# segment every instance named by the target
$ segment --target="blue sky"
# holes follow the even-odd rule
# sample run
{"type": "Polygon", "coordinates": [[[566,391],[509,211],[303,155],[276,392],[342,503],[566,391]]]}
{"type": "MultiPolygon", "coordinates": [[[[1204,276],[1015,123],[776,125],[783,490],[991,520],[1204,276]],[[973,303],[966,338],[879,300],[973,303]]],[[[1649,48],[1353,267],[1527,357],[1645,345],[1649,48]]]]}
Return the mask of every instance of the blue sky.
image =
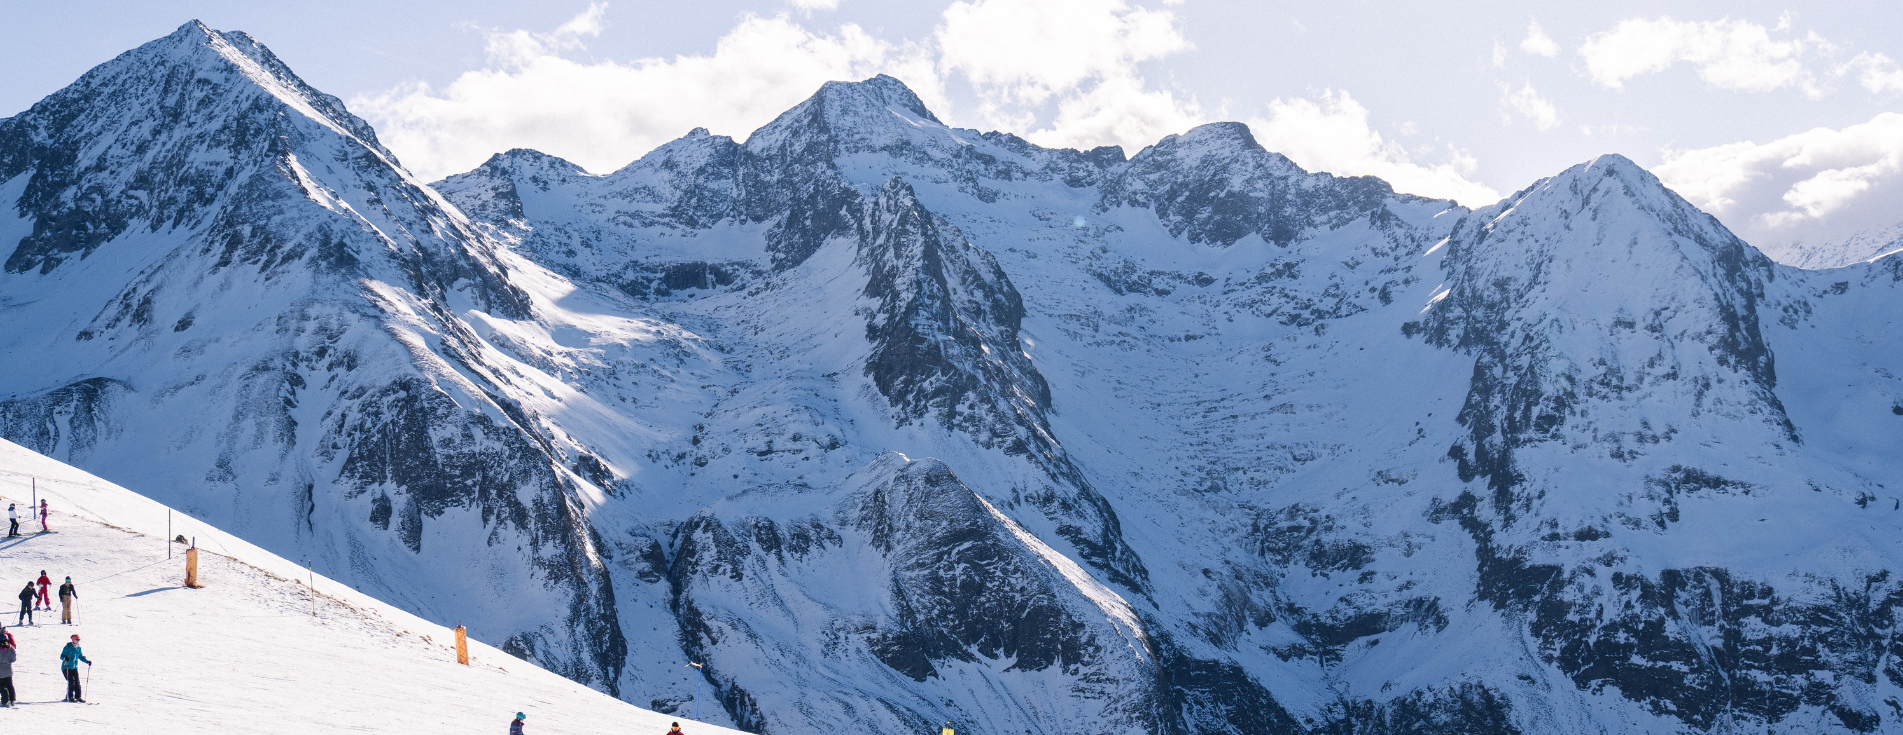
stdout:
{"type": "Polygon", "coordinates": [[[1127,152],[1204,121],[1242,120],[1263,142],[1312,169],[1383,176],[1402,189],[1478,205],[1603,152],[1631,156],[1752,242],[1825,241],[1903,220],[1903,9],[1893,2],[1794,5],[1758,2],[1446,3],[989,0],[902,3],[846,0],[674,3],[639,1],[276,4],[249,2],[107,2],[15,5],[0,38],[0,115],[16,113],[95,65],[196,17],[221,30],[245,30],[270,46],[305,78],[371,121],[407,165],[428,179],[468,169],[495,151],[520,146],[545,150],[605,173],[697,125],[741,138],[825,81],[890,73],[908,82],[952,125],[1013,131],[1047,146],[1123,145],[1127,152]]]}

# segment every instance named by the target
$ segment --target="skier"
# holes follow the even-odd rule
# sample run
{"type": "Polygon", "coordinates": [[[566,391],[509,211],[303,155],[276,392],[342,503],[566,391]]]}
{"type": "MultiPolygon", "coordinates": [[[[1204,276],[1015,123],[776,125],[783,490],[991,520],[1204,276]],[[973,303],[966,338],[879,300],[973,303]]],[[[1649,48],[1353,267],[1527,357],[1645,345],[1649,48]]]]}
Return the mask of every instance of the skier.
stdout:
{"type": "Polygon", "coordinates": [[[17,658],[17,650],[15,645],[11,643],[10,637],[0,637],[0,707],[12,707],[17,699],[17,695],[12,681],[13,673],[12,667],[17,658]]]}
{"type": "Polygon", "coordinates": [[[510,729],[510,735],[524,735],[524,722],[526,714],[519,712],[515,714],[515,719],[511,722],[510,729]]]}
{"type": "Polygon", "coordinates": [[[61,660],[62,674],[66,677],[68,688],[66,702],[75,702],[84,703],[77,666],[79,662],[85,662],[89,667],[93,663],[84,656],[80,646],[80,636],[76,634],[71,636],[71,640],[62,650],[60,656],[61,660]]]}
{"type": "Polygon", "coordinates": [[[64,582],[58,589],[58,595],[62,604],[62,623],[69,625],[73,623],[73,606],[77,598],[76,588],[69,576],[64,578],[64,582]]]}
{"type": "Polygon", "coordinates": [[[684,735],[678,722],[673,722],[670,730],[668,731],[669,735],[684,735]]]}
{"type": "Polygon", "coordinates": [[[18,596],[21,602],[20,613],[16,625],[32,624],[32,603],[36,596],[35,585],[30,580],[18,596]]]}
{"type": "Polygon", "coordinates": [[[52,608],[49,592],[52,582],[46,571],[42,570],[41,574],[37,581],[39,589],[36,605],[36,609],[43,609],[50,612],[52,608]]]}
{"type": "Polygon", "coordinates": [[[50,514],[47,500],[43,498],[40,502],[39,513],[42,524],[42,532],[50,532],[50,528],[48,525],[48,518],[50,514]]]}
{"type": "Polygon", "coordinates": [[[21,536],[18,531],[19,525],[19,518],[16,504],[10,503],[8,513],[10,524],[8,538],[21,536]]]}

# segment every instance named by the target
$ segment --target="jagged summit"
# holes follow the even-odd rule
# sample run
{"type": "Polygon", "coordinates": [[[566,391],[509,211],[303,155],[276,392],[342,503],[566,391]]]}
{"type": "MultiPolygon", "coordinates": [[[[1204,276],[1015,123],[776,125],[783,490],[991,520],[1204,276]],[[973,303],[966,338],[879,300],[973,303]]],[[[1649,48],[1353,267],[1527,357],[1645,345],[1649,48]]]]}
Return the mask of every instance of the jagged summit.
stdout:
{"type": "Polygon", "coordinates": [[[1375,177],[1343,177],[1305,171],[1283,155],[1265,150],[1243,123],[1225,122],[1202,125],[1180,135],[1171,135],[1140,152],[1103,182],[1097,209],[1102,212],[1122,205],[1152,209],[1174,234],[1195,242],[1227,247],[1254,233],[1267,242],[1285,246],[1315,228],[1335,229],[1362,218],[1382,219],[1380,213],[1399,201],[1451,209],[1456,203],[1395,194],[1387,183],[1375,177]]]}
{"type": "Polygon", "coordinates": [[[1501,202],[1498,206],[1523,199],[1538,191],[1560,191],[1579,198],[1582,204],[1589,204],[1594,197],[1614,193],[1631,201],[1634,206],[1669,220],[1696,219],[1700,222],[1684,222],[1708,232],[1723,231],[1725,239],[1735,239],[1716,219],[1704,213],[1664,185],[1655,175],[1622,154],[1608,153],[1570,167],[1560,173],[1537,182],[1501,202]],[[1617,182],[1618,190],[1606,188],[1607,182],[1617,182]]]}
{"type": "Polygon", "coordinates": [[[526,166],[575,174],[588,174],[581,166],[558,156],[527,148],[515,148],[494,154],[481,165],[485,168],[496,168],[510,166],[526,166]]]}
{"type": "Polygon", "coordinates": [[[1213,122],[1194,127],[1184,133],[1167,135],[1157,143],[1140,151],[1136,156],[1204,156],[1231,157],[1244,156],[1261,159],[1269,169],[1283,175],[1305,175],[1310,173],[1282,154],[1269,151],[1260,145],[1246,124],[1239,122],[1213,122]]]}
{"type": "MultiPolygon", "coordinates": [[[[152,230],[198,227],[219,205],[221,192],[285,176],[268,172],[277,168],[290,175],[301,194],[334,209],[349,198],[338,190],[322,193],[319,149],[339,149],[346,158],[372,158],[369,168],[385,170],[407,197],[437,216],[433,195],[407,176],[367,123],[349,113],[338,99],[306,85],[265,47],[242,33],[221,33],[195,22],[99,65],[73,83],[12,118],[0,120],[0,182],[32,171],[19,202],[36,221],[34,231],[6,258],[6,271],[51,270],[74,255],[83,258],[136,223],[152,230]]],[[[374,220],[384,205],[364,201],[355,211],[374,220]]],[[[389,233],[433,229],[413,226],[385,228],[389,233]]]]}
{"type": "MultiPolygon", "coordinates": [[[[1508,268],[1545,259],[1563,258],[1570,262],[1583,257],[1594,259],[1578,265],[1598,269],[1641,269],[1658,264],[1646,258],[1688,263],[1698,279],[1718,288],[1741,288],[1753,292],[1762,290],[1736,280],[1767,269],[1770,261],[1735,236],[1718,221],[1667,188],[1657,177],[1622,155],[1606,154],[1576,165],[1476,212],[1454,234],[1449,257],[1456,257],[1508,234],[1522,248],[1476,258],[1475,267],[1508,268]],[[1557,222],[1575,222],[1572,226],[1547,234],[1557,222]],[[1620,237],[1613,232],[1631,231],[1620,237]]],[[[1617,281],[1606,285],[1633,286],[1631,282],[1617,281]]]]}
{"type": "MultiPolygon", "coordinates": [[[[938,119],[909,88],[895,78],[881,75],[859,82],[827,82],[810,97],[751,134],[744,145],[757,155],[806,161],[864,150],[884,150],[905,146],[970,145],[972,141],[962,138],[938,119]]],[[[966,134],[977,139],[975,130],[966,134]]]]}
{"type": "MultiPolygon", "coordinates": [[[[196,19],[182,25],[171,34],[118,57],[133,57],[140,66],[164,65],[169,62],[192,63],[209,72],[224,66],[286,103],[315,118],[332,123],[394,162],[396,157],[381,145],[370,125],[347,110],[340,99],[311,87],[264,45],[242,31],[216,31],[196,19]]],[[[108,71],[109,62],[93,71],[108,71]]]]}
{"type": "Polygon", "coordinates": [[[879,75],[857,82],[830,81],[824,84],[814,96],[833,109],[844,111],[861,104],[870,103],[890,109],[897,109],[931,122],[943,124],[911,89],[900,80],[884,74],[879,75]]]}

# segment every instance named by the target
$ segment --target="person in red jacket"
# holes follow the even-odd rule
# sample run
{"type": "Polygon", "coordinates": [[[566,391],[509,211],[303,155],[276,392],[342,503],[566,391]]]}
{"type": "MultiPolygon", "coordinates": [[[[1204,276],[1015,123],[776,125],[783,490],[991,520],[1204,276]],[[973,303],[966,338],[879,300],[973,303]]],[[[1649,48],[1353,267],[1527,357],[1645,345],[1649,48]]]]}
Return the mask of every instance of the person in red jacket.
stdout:
{"type": "Polygon", "coordinates": [[[37,582],[39,589],[39,594],[35,609],[51,610],[51,602],[49,594],[49,589],[53,583],[43,569],[37,582]]]}

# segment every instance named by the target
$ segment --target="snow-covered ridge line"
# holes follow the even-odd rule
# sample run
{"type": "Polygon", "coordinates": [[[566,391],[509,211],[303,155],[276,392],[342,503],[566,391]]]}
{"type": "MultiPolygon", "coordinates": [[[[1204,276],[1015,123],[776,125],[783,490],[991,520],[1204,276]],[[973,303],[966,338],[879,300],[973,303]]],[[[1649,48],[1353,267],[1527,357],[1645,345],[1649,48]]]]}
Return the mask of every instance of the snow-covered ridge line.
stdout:
{"type": "Polygon", "coordinates": [[[15,242],[0,296],[0,434],[141,489],[437,624],[461,621],[505,650],[636,704],[771,732],[927,731],[951,720],[974,732],[1671,732],[1875,731],[1894,726],[1903,691],[1897,635],[1902,498],[1884,487],[1903,458],[1903,306],[1896,258],[1820,273],[1774,265],[1623,156],[1599,156],[1480,210],[1395,193],[1378,179],[1304,172],[1232,122],[1200,126],[1137,152],[1042,149],[1009,134],[947,129],[895,78],[831,83],[742,142],[698,130],[599,177],[536,151],[513,150],[426,189],[377,154],[341,107],[321,125],[204,47],[156,44],[0,125],[1,243],[15,242]],[[122,151],[157,149],[185,164],[156,166],[122,151]],[[703,663],[707,693],[672,662],[703,663]]]}

